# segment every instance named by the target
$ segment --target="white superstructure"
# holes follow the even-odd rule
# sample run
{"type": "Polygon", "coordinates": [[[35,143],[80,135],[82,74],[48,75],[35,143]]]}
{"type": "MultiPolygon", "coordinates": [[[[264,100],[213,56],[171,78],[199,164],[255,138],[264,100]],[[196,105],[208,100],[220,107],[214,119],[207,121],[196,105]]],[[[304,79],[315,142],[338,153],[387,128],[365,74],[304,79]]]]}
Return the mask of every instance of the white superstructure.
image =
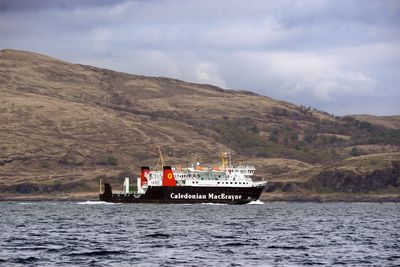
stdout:
{"type": "MultiPolygon", "coordinates": [[[[221,153],[221,164],[218,166],[208,167],[210,166],[202,166],[198,163],[187,168],[172,168],[173,175],[177,186],[209,187],[254,187],[263,185],[267,182],[255,182],[252,180],[255,170],[255,166],[248,164],[232,166],[230,159],[230,153],[221,153]]],[[[149,186],[162,186],[164,171],[148,171],[142,175],[144,175],[146,182],[140,182],[142,178],[138,178],[138,192],[144,193],[149,186]]]]}

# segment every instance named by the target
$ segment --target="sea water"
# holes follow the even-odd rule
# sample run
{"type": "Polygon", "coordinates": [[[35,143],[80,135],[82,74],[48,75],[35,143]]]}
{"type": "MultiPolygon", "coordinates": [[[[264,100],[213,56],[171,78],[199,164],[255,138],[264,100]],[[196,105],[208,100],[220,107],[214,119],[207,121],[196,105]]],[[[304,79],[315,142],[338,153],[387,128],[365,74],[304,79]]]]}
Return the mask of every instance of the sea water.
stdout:
{"type": "Polygon", "coordinates": [[[86,202],[0,202],[0,265],[9,266],[180,266],[271,266],[332,265],[365,266],[400,266],[400,204],[346,203],[266,203],[258,202],[253,205],[232,206],[228,205],[164,205],[142,204],[109,204],[97,201],[86,202]]]}

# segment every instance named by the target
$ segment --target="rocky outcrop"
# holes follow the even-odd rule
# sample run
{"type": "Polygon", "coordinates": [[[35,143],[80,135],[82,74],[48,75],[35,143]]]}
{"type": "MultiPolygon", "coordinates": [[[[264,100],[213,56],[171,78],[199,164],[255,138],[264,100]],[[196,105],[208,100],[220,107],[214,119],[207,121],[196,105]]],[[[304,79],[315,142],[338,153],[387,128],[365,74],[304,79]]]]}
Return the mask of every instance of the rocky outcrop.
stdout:
{"type": "Polygon", "coordinates": [[[56,183],[48,184],[43,184],[33,183],[25,182],[27,183],[22,183],[11,185],[7,187],[3,187],[2,190],[8,193],[29,194],[44,194],[56,192],[62,192],[79,191],[85,188],[85,183],[79,183],[81,182],[73,183],[69,183],[63,184],[55,182],[56,183]]]}
{"type": "MultiPolygon", "coordinates": [[[[389,187],[390,188],[395,190],[400,188],[400,161],[396,160],[393,160],[384,168],[375,167],[368,170],[360,171],[357,167],[353,168],[344,168],[339,162],[339,165],[335,167],[330,166],[323,169],[303,181],[275,181],[268,182],[265,188],[265,192],[270,193],[298,194],[305,194],[309,195],[313,194],[336,193],[355,193],[359,194],[370,193],[377,193],[388,192],[389,187]]],[[[304,199],[304,195],[301,195],[301,199],[304,199]]],[[[363,166],[367,168],[372,166],[363,166]]],[[[343,163],[349,164],[347,161],[343,163]]],[[[357,163],[353,163],[352,164],[357,165],[357,163]]]]}
{"type": "Polygon", "coordinates": [[[313,186],[321,186],[334,192],[366,193],[385,189],[390,186],[399,187],[400,171],[400,162],[397,161],[392,163],[392,168],[380,170],[375,170],[370,173],[364,174],[349,170],[329,170],[320,172],[317,176],[313,177],[307,184],[313,186]]]}
{"type": "Polygon", "coordinates": [[[296,193],[303,192],[306,187],[304,183],[292,182],[268,182],[264,190],[266,192],[273,192],[280,191],[284,193],[296,193]]]}

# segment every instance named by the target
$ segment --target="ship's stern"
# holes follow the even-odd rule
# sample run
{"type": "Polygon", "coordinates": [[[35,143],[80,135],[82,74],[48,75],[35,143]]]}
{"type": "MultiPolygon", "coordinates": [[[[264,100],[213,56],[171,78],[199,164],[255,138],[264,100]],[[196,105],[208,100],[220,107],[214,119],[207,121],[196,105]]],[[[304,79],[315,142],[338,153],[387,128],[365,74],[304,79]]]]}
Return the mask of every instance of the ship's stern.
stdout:
{"type": "Polygon", "coordinates": [[[104,183],[104,189],[103,193],[99,194],[99,199],[102,201],[110,202],[112,198],[112,188],[110,184],[108,183],[104,183]]]}

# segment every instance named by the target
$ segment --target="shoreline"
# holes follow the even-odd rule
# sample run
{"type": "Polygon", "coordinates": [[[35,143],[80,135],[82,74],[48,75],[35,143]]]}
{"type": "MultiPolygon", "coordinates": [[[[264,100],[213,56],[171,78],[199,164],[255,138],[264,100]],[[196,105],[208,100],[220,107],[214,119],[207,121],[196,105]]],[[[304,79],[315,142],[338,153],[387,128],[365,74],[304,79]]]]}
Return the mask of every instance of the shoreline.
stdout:
{"type": "Polygon", "coordinates": [[[99,200],[98,193],[88,192],[84,192],[80,193],[74,193],[52,194],[34,194],[30,195],[22,194],[10,194],[0,195],[0,201],[34,201],[36,202],[43,201],[92,201],[99,200]]]}
{"type": "Polygon", "coordinates": [[[400,194],[359,194],[343,193],[321,194],[309,193],[311,194],[289,194],[267,193],[263,193],[260,198],[261,201],[266,202],[312,202],[319,203],[342,202],[346,202],[350,203],[355,202],[376,203],[391,202],[400,203],[400,194]]]}
{"type": "MultiPolygon", "coordinates": [[[[341,194],[337,193],[327,194],[292,194],[270,193],[264,193],[260,196],[259,200],[263,202],[307,202],[320,203],[343,202],[350,203],[354,202],[375,203],[400,203],[400,194],[341,194]]],[[[81,192],[79,193],[47,194],[28,195],[22,194],[6,194],[0,195],[0,201],[33,201],[37,202],[42,201],[99,201],[98,193],[88,192],[81,192]]]]}

